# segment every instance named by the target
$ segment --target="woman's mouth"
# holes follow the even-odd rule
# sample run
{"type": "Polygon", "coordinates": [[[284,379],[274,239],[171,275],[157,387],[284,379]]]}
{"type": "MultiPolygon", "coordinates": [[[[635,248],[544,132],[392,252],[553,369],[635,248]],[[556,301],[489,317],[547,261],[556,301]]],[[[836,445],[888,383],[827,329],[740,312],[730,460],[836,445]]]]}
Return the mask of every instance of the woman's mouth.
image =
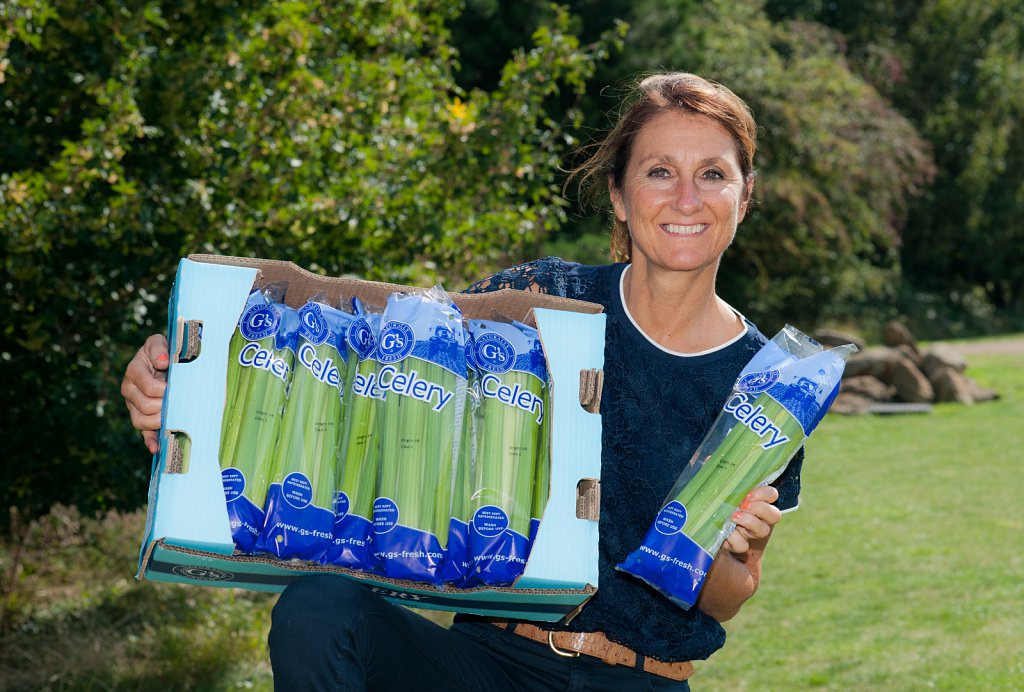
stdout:
{"type": "Polygon", "coordinates": [[[707,224],[680,225],[674,224],[662,224],[662,229],[674,235],[694,235],[706,230],[707,224]]]}

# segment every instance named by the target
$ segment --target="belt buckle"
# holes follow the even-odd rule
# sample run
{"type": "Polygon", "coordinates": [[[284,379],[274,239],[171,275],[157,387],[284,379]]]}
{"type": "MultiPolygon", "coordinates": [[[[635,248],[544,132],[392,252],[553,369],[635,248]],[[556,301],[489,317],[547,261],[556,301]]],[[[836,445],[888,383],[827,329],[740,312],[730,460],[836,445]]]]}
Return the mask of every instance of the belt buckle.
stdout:
{"type": "Polygon", "coordinates": [[[580,656],[580,652],[576,651],[565,651],[559,648],[554,644],[553,639],[554,631],[550,630],[549,629],[547,638],[550,649],[556,654],[563,657],[572,658],[576,658],[580,656]]]}

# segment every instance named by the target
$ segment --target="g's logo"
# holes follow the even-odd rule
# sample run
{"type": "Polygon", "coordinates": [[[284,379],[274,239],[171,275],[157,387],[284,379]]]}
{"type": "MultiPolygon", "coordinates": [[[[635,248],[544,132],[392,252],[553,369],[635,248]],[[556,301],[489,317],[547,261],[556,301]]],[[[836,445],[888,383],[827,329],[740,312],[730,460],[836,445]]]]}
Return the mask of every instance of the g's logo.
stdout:
{"type": "Polygon", "coordinates": [[[360,360],[364,360],[370,357],[373,353],[376,347],[376,341],[373,334],[373,331],[366,319],[360,317],[351,323],[347,332],[347,338],[349,343],[357,354],[360,360]]]}
{"type": "Polygon", "coordinates": [[[322,310],[318,304],[313,302],[308,302],[299,311],[301,334],[307,341],[315,345],[322,343],[326,340],[329,334],[328,325],[322,314],[322,310]]]}
{"type": "Polygon", "coordinates": [[[234,573],[229,572],[210,567],[181,565],[177,565],[172,568],[172,572],[179,576],[198,581],[230,581],[235,579],[234,573]]]}
{"type": "Polygon", "coordinates": [[[515,351],[511,344],[502,336],[493,332],[489,332],[475,339],[475,361],[480,369],[490,372],[499,374],[509,371],[515,363],[515,351]]]}
{"type": "Polygon", "coordinates": [[[385,364],[399,362],[408,356],[412,351],[415,345],[415,336],[410,325],[397,321],[389,321],[382,327],[378,349],[378,361],[385,364]]]}
{"type": "Polygon", "coordinates": [[[778,370],[763,371],[765,372],[752,373],[742,377],[736,382],[737,391],[753,393],[764,391],[768,389],[778,381],[780,374],[778,370]]]}
{"type": "Polygon", "coordinates": [[[250,341],[258,341],[272,335],[276,332],[281,319],[279,311],[271,305],[257,305],[247,310],[240,322],[240,331],[245,338],[250,341]]]}

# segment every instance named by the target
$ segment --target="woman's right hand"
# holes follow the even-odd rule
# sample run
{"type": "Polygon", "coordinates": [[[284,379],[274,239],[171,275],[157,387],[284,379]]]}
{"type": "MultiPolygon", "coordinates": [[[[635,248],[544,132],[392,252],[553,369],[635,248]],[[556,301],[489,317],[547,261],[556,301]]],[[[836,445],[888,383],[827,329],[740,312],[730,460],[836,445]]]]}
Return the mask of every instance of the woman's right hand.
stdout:
{"type": "Polygon", "coordinates": [[[130,413],[132,425],[142,432],[145,445],[150,452],[155,454],[159,449],[159,432],[164,391],[166,387],[166,372],[169,365],[168,343],[164,335],[151,335],[137,352],[127,367],[121,386],[121,392],[130,413]]]}

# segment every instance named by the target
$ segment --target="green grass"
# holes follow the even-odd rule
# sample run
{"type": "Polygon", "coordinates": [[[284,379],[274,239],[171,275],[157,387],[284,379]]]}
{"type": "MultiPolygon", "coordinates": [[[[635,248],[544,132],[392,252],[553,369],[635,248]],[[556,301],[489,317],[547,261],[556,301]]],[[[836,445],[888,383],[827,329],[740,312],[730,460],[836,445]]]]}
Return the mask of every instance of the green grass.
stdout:
{"type": "MultiPolygon", "coordinates": [[[[727,626],[727,647],[697,667],[694,690],[1015,690],[1024,678],[1024,515],[1019,508],[1024,489],[1024,356],[972,356],[967,374],[1002,393],[1002,400],[969,407],[941,404],[932,414],[883,417],[827,417],[809,441],[800,510],[784,517],[769,547],[761,590],[727,626]]],[[[271,676],[265,643],[274,596],[243,591],[134,581],[133,573],[143,518],[140,512],[87,518],[68,508],[58,507],[28,529],[19,558],[10,536],[0,540],[0,690],[270,690],[271,676]]]]}
{"type": "Polygon", "coordinates": [[[848,417],[828,416],[808,442],[800,510],[783,517],[766,555],[763,582],[757,595],[727,627],[730,636],[725,649],[700,666],[693,687],[704,690],[878,689],[883,690],[1020,690],[1024,684],[1024,518],[1019,502],[1024,490],[1024,356],[974,356],[970,357],[968,375],[1001,393],[1001,400],[972,406],[938,405],[930,415],[848,417]]]}
{"type": "Polygon", "coordinates": [[[134,580],[134,567],[145,514],[112,512],[100,518],[85,518],[72,508],[55,506],[48,515],[28,526],[19,553],[9,536],[0,541],[0,690],[261,690],[273,689],[266,642],[273,595],[238,590],[203,588],[134,580]]]}

